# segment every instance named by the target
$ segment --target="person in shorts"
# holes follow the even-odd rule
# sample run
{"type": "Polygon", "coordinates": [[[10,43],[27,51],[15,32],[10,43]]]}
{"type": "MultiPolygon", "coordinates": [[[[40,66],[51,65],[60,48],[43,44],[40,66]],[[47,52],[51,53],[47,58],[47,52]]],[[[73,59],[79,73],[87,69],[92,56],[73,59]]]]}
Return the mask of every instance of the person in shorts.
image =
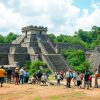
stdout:
{"type": "Polygon", "coordinates": [[[84,90],[87,85],[87,89],[89,89],[89,80],[90,72],[87,70],[86,69],[84,76],[84,90]]]}
{"type": "Polygon", "coordinates": [[[6,73],[4,69],[3,70],[2,66],[0,66],[0,83],[2,88],[3,86],[4,78],[6,73]]]}

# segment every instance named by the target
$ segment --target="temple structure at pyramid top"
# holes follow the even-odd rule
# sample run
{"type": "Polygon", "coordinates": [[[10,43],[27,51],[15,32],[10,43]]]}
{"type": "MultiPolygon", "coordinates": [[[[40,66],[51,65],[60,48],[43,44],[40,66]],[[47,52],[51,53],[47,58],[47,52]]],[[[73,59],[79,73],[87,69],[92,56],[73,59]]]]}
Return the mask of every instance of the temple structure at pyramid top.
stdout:
{"type": "Polygon", "coordinates": [[[31,26],[23,27],[22,29],[22,33],[27,34],[47,34],[47,32],[48,28],[46,27],[41,26],[37,27],[39,26],[35,26],[29,25],[31,26]]]}

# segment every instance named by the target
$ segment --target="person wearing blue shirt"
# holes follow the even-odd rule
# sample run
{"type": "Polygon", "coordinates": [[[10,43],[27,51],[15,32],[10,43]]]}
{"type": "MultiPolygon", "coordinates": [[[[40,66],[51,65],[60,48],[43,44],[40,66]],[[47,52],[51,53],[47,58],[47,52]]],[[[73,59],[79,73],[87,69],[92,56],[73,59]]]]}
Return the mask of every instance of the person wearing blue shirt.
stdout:
{"type": "Polygon", "coordinates": [[[24,82],[27,83],[28,83],[29,77],[29,72],[26,70],[25,69],[24,76],[24,82]]]}

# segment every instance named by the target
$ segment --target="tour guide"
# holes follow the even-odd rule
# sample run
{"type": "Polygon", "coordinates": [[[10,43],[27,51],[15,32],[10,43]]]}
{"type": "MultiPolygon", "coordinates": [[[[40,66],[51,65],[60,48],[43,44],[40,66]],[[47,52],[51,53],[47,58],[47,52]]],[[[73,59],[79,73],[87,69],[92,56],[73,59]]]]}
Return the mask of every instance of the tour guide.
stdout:
{"type": "Polygon", "coordinates": [[[2,66],[0,66],[0,83],[2,88],[3,81],[4,83],[4,78],[6,73],[4,69],[3,70],[2,66]]]}

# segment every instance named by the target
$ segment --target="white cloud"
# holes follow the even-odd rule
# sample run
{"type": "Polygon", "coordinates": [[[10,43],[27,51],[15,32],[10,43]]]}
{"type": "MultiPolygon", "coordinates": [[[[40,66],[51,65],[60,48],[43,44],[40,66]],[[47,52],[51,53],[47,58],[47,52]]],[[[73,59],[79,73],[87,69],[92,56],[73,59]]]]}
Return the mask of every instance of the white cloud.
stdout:
{"type": "Polygon", "coordinates": [[[6,6],[4,4],[0,3],[0,10],[1,8],[0,13],[0,28],[1,32],[0,33],[2,33],[4,35],[8,34],[5,32],[15,31],[16,32],[18,28],[22,27],[22,26],[26,24],[23,22],[26,22],[22,20],[24,19],[22,19],[20,13],[14,13],[12,9],[6,8],[6,6]]]}
{"type": "Polygon", "coordinates": [[[93,27],[95,25],[100,26],[100,20],[99,22],[100,18],[99,15],[100,17],[100,9],[98,5],[96,5],[98,3],[93,3],[92,6],[94,9],[94,11],[90,14],[89,15],[88,9],[83,9],[83,16],[79,18],[76,25],[77,25],[76,28],[76,30],[80,28],[84,29],[85,30],[90,30],[92,26],[93,27]],[[95,8],[94,6],[95,5],[95,8]]]}
{"type": "Polygon", "coordinates": [[[28,0],[30,1],[24,0],[9,0],[9,2],[8,2],[5,0],[1,2],[0,3],[0,29],[1,33],[4,32],[8,32],[12,31],[14,32],[18,32],[22,31],[20,29],[24,26],[32,24],[33,25],[38,25],[47,26],[50,33],[51,32],[56,33],[56,35],[60,33],[73,35],[74,31],[80,28],[86,29],[90,29],[93,25],[100,25],[99,17],[100,13],[99,3],[94,3],[96,2],[92,1],[92,8],[95,9],[91,12],[93,13],[89,13],[88,9],[84,9],[82,10],[79,8],[75,6],[74,7],[73,0],[28,0]],[[80,16],[80,13],[82,13],[82,16],[80,16]]]}

